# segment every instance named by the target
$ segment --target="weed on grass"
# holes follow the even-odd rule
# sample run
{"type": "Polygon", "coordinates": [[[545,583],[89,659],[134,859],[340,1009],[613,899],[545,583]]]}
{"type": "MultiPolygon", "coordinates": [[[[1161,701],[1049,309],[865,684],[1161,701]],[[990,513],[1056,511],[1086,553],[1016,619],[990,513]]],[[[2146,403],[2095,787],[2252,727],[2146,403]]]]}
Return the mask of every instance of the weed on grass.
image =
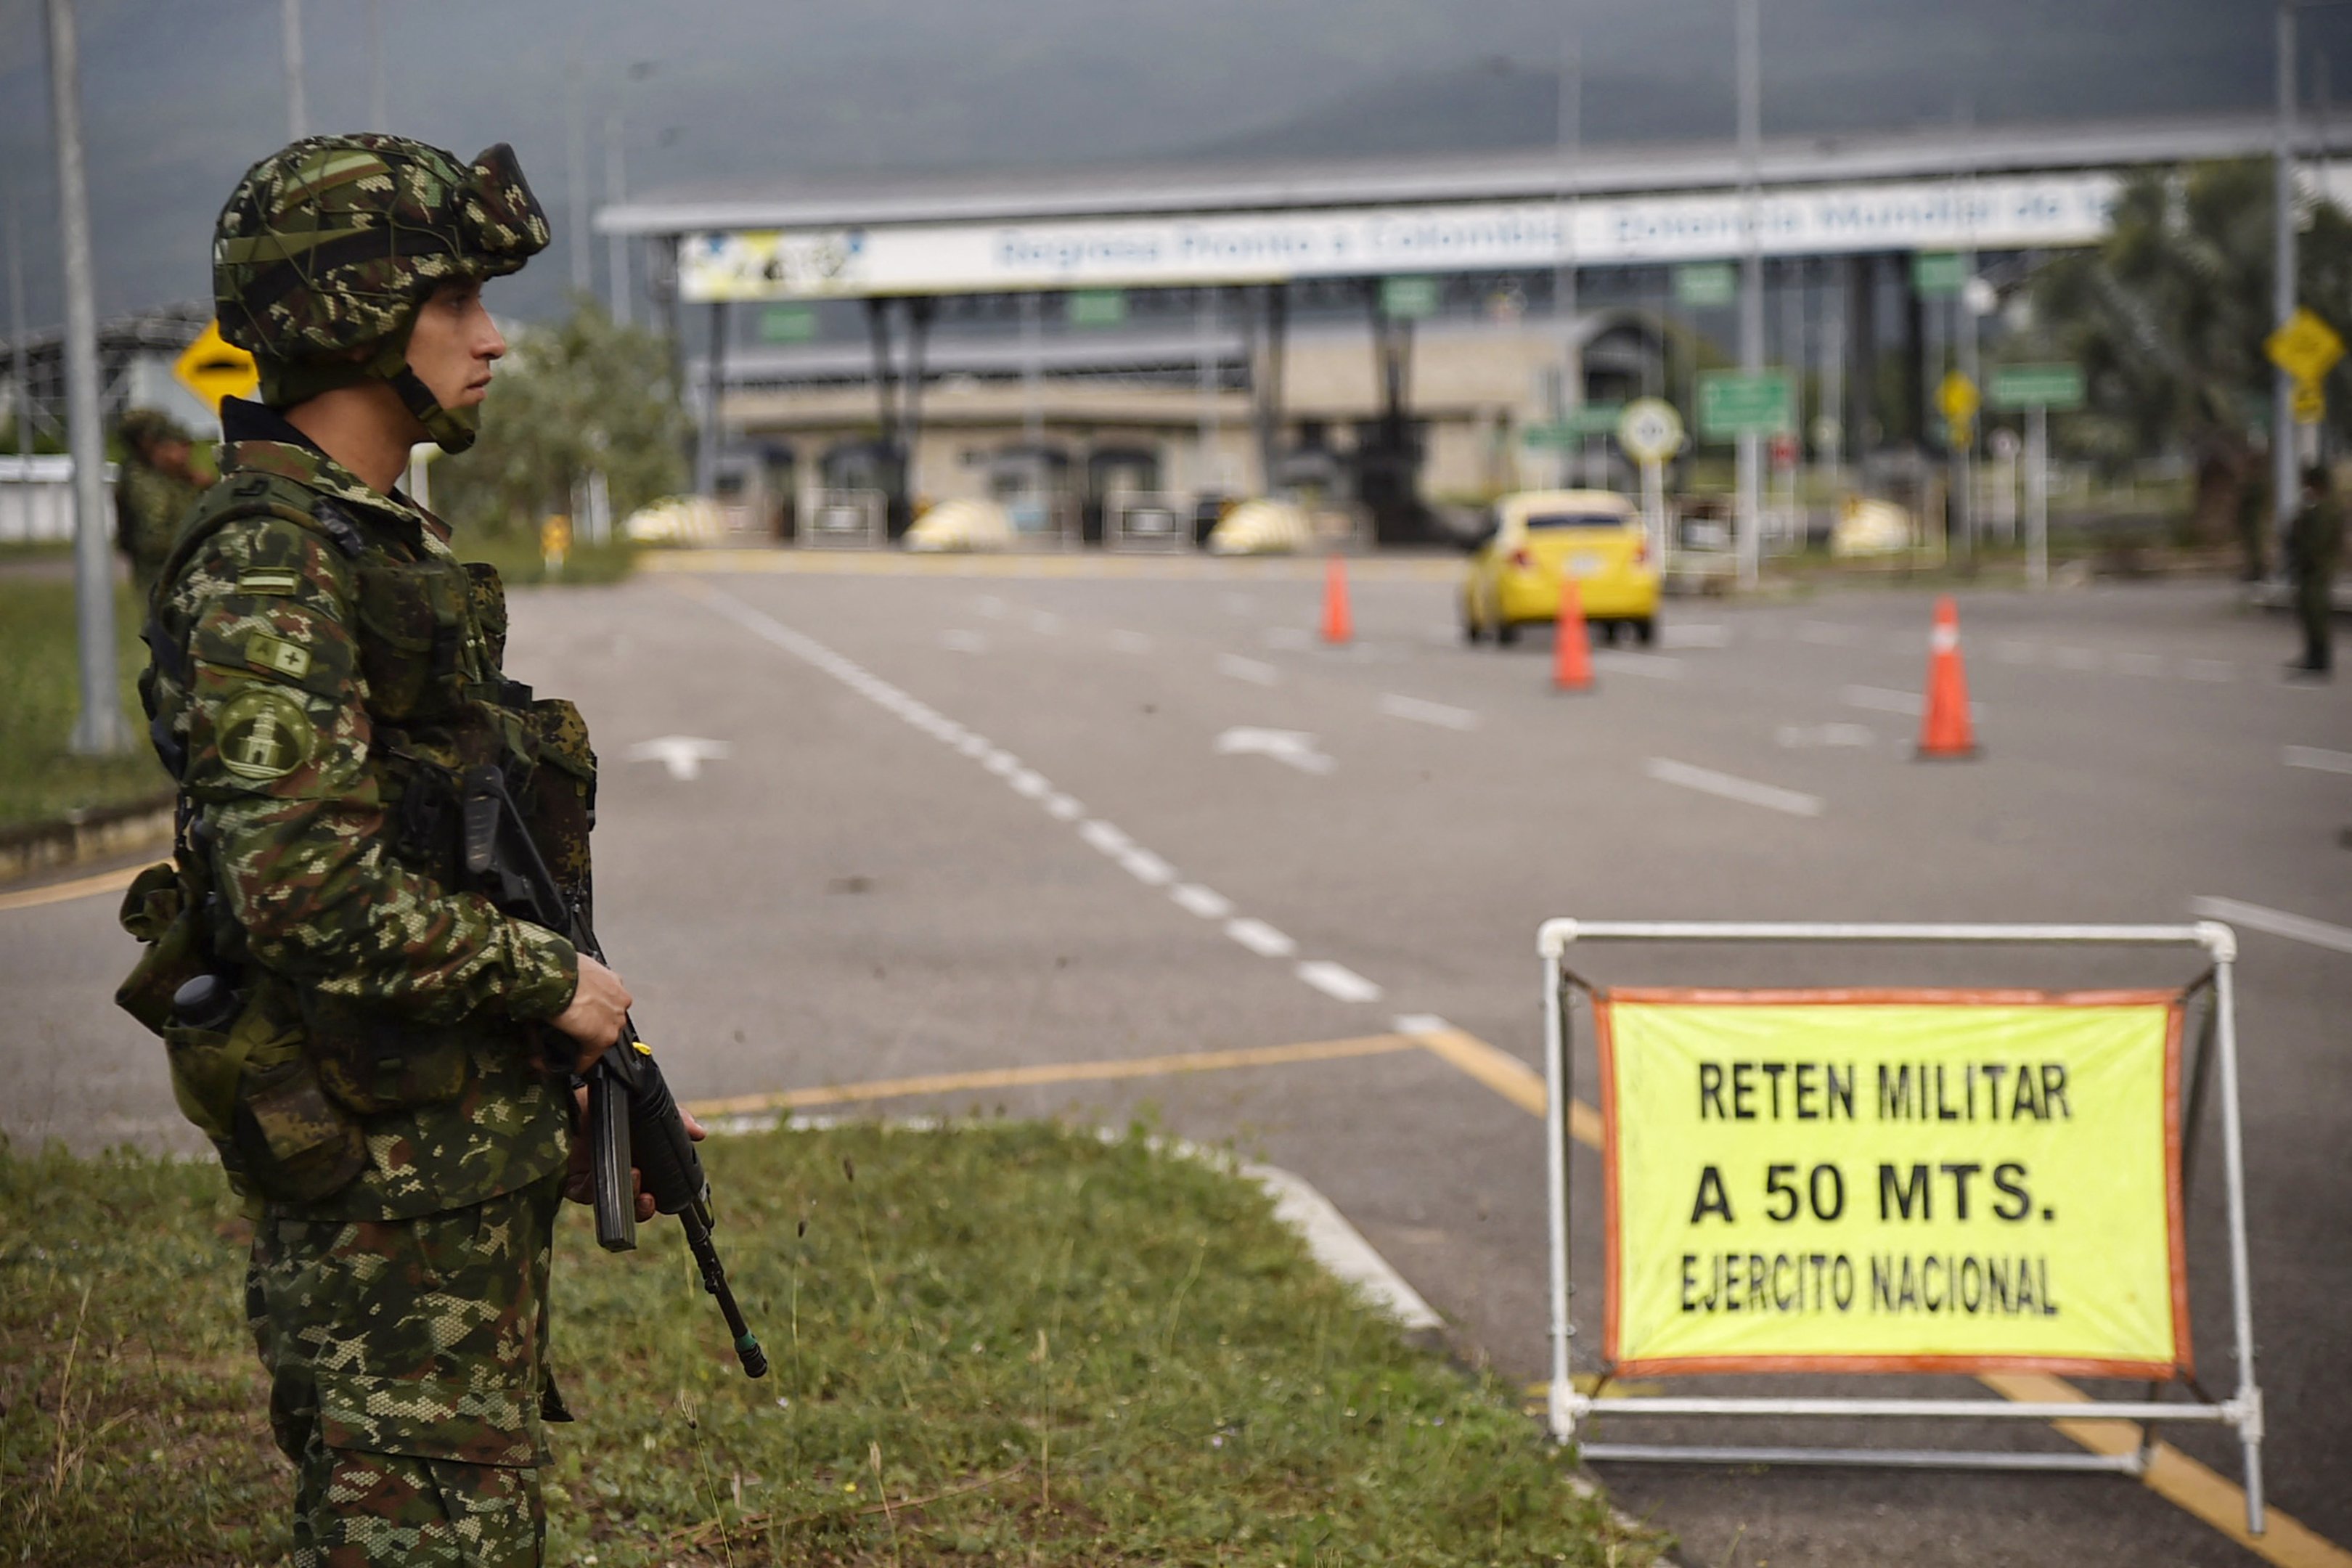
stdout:
{"type": "MultiPolygon", "coordinates": [[[[716,1141],[705,1147],[730,1274],[774,1364],[766,1380],[742,1377],[674,1225],[646,1226],[635,1257],[600,1255],[583,1210],[568,1209],[556,1262],[554,1364],[579,1424],[551,1428],[549,1562],[620,1568],[666,1563],[1646,1563],[1659,1543],[1628,1536],[1570,1485],[1565,1461],[1519,1411],[1513,1389],[1419,1352],[1310,1259],[1255,1184],[1204,1163],[1047,1124],[994,1122],[912,1131],[857,1123],[716,1141]]],[[[0,1544],[8,1561],[91,1565],[270,1562],[281,1552],[289,1476],[271,1447],[240,1307],[244,1230],[214,1168],[116,1155],[92,1162],[0,1152],[0,1203],[19,1217],[0,1249],[0,1544]]]]}

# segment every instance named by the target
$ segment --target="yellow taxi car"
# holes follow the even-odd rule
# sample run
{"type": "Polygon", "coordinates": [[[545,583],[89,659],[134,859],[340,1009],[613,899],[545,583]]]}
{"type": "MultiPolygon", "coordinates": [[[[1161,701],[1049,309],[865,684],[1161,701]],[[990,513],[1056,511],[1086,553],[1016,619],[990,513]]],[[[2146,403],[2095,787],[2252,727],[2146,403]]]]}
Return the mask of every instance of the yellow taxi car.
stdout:
{"type": "Polygon", "coordinates": [[[1461,616],[1465,638],[1475,644],[1491,635],[1499,644],[1510,644],[1521,624],[1556,622],[1564,576],[1576,579],[1582,613],[1601,640],[1614,643],[1624,627],[1644,646],[1654,641],[1661,584],[1641,514],[1633,502],[1613,492],[1579,489],[1521,492],[1505,497],[1491,509],[1490,530],[1473,552],[1462,591],[1461,616]]]}

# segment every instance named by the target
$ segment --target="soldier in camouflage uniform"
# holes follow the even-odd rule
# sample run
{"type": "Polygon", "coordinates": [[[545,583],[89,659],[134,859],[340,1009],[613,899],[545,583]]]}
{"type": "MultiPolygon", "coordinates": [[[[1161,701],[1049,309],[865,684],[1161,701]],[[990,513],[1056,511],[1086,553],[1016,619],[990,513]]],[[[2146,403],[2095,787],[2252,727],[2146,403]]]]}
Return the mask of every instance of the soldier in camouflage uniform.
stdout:
{"type": "Polygon", "coordinates": [[[119,999],[165,1037],[179,1104],[209,1134],[257,1220],[247,1292],[278,1445],[296,1465],[295,1560],[299,1564],[538,1563],[544,1528],[536,1469],[548,1460],[541,1420],[565,1419],[545,1353],[551,1228],[572,1146],[575,1079],[615,1039],[630,998],[616,975],[551,931],[504,913],[469,886],[458,841],[458,771],[497,764],[557,875],[584,901],[595,761],[575,709],[504,677],[505,603],[494,570],[457,563],[445,525],[394,489],[415,440],[464,449],[503,342],[480,304],[480,288],[548,244],[544,217],[504,145],[468,163],[404,138],[359,135],[305,139],[254,166],[222,212],[215,244],[215,292],[224,334],[258,357],[262,403],[226,403],[220,480],[178,534],[145,635],[153,658],[142,686],[155,745],[183,790],[178,863],[144,873],[125,902],[124,924],[151,944],[119,999]],[[198,1005],[189,977],[233,979],[226,1005],[198,1005]]]}
{"type": "Polygon", "coordinates": [[[2332,667],[2333,587],[2343,551],[2344,516],[2333,495],[2332,476],[2325,466],[2315,465],[2305,469],[2302,502],[2291,521],[2285,557],[2294,590],[2295,609],[2304,637],[2304,657],[2287,667],[2298,679],[2327,679],[2332,667]]]}
{"type": "Polygon", "coordinates": [[[149,594],[167,555],[178,526],[210,479],[197,473],[192,466],[193,447],[190,433],[169,416],[152,408],[132,408],[125,412],[119,429],[126,450],[116,484],[117,543],[129,561],[134,583],[142,600],[149,594]]]}

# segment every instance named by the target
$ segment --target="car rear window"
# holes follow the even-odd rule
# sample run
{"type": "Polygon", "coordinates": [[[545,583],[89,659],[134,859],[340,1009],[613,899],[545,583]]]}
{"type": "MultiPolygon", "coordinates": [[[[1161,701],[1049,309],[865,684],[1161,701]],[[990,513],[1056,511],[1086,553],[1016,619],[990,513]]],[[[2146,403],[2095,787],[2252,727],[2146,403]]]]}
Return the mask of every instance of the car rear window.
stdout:
{"type": "Polygon", "coordinates": [[[1542,512],[1528,515],[1525,525],[1528,530],[1548,529],[1622,529],[1625,524],[1626,519],[1620,514],[1606,512],[1542,512]]]}

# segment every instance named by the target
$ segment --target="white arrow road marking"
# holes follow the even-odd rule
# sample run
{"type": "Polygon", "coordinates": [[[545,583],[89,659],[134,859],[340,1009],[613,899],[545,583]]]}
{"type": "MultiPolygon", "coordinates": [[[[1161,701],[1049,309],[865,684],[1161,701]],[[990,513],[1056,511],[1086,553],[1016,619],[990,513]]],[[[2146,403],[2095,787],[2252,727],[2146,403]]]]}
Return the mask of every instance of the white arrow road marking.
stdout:
{"type": "Polygon", "coordinates": [[[1279,676],[1276,668],[1264,662],[1234,655],[1220,655],[1216,663],[1220,671],[1231,677],[1261,685],[1271,686],[1277,682],[1279,676]]]}
{"type": "Polygon", "coordinates": [[[1381,986],[1335,962],[1319,960],[1302,963],[1295,972],[1300,980],[1337,1000],[1356,1003],[1370,1003],[1379,1000],[1383,994],[1381,986]]]}
{"type": "Polygon", "coordinates": [[[2352,929],[2227,898],[2200,897],[2190,900],[2190,909],[2197,914],[2344,953],[2352,953],[2352,929]]]}
{"type": "Polygon", "coordinates": [[[1824,805],[1819,797],[1748,780],[1664,758],[1650,758],[1644,769],[1654,779],[1733,800],[1802,816],[1821,816],[1824,805]]]}
{"type": "Polygon", "coordinates": [[[698,777],[703,762],[724,759],[732,753],[728,742],[681,735],[671,735],[636,743],[627,752],[628,761],[656,761],[662,763],[674,780],[692,780],[698,777]]]}
{"type": "Polygon", "coordinates": [[[2289,766],[2330,773],[2352,774],[2352,753],[2314,747],[2289,745],[2284,748],[2283,760],[2289,766]]]}
{"type": "Polygon", "coordinates": [[[1476,729],[1480,716],[1474,710],[1399,694],[1383,693],[1378,700],[1379,710],[1390,716],[1465,731],[1476,729]]]}
{"type": "Polygon", "coordinates": [[[1874,743],[1874,732],[1865,726],[1841,722],[1831,722],[1816,725],[1782,725],[1776,731],[1776,743],[1785,748],[1826,747],[1867,747],[1874,743]]]}
{"type": "Polygon", "coordinates": [[[1213,749],[1220,755],[1262,754],[1301,771],[1318,774],[1329,773],[1336,765],[1335,760],[1318,750],[1317,737],[1310,732],[1236,726],[1219,734],[1213,749]]]}
{"type": "Polygon", "coordinates": [[[1006,613],[1007,605],[1003,599],[997,595],[989,595],[977,597],[973,604],[982,615],[993,618],[1002,617],[1006,613]]]}

